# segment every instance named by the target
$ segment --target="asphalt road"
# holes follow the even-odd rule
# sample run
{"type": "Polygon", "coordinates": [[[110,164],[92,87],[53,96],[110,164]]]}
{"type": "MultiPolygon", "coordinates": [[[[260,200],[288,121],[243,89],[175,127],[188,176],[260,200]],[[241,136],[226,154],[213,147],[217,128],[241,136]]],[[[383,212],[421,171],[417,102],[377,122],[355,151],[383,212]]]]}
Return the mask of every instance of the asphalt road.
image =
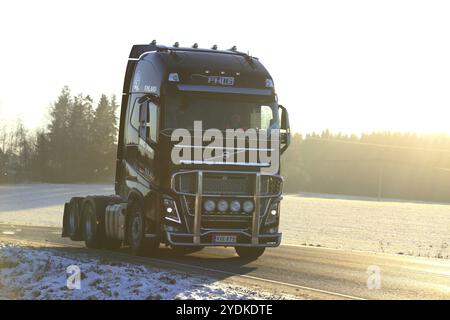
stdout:
{"type": "MultiPolygon", "coordinates": [[[[268,249],[264,255],[256,261],[246,262],[239,259],[232,248],[207,248],[197,253],[181,257],[176,255],[168,248],[163,248],[154,256],[137,258],[129,255],[124,248],[115,252],[105,252],[112,257],[133,262],[139,262],[168,267],[189,269],[194,272],[207,273],[223,279],[240,279],[248,284],[260,283],[279,291],[285,289],[295,293],[300,297],[326,299],[450,299],[450,260],[418,258],[406,256],[349,251],[312,247],[283,245],[277,248],[268,249]]],[[[0,225],[0,238],[4,238],[39,243],[69,251],[75,248],[80,252],[91,252],[84,248],[84,242],[74,242],[61,238],[59,228],[0,225]]]]}

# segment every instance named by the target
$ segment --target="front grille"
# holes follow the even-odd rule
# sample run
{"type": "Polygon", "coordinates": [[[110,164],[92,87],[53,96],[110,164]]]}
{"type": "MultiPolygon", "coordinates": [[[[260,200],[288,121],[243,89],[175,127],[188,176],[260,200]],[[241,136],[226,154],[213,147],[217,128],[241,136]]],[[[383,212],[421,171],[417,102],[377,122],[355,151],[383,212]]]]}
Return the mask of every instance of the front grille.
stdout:
{"type": "Polygon", "coordinates": [[[237,195],[242,195],[251,194],[252,188],[251,189],[250,178],[247,176],[233,176],[219,175],[217,176],[205,176],[203,186],[205,194],[219,194],[226,195],[230,194],[237,195]]]}
{"type": "Polygon", "coordinates": [[[272,176],[262,176],[261,181],[261,195],[265,196],[268,195],[276,195],[282,192],[282,181],[280,178],[272,176]]]}
{"type": "Polygon", "coordinates": [[[223,221],[206,220],[206,219],[202,221],[202,228],[209,229],[219,229],[217,230],[224,229],[250,229],[252,224],[252,220],[250,219],[238,221],[233,220],[227,221],[223,221]]]}
{"type": "Polygon", "coordinates": [[[195,193],[197,188],[197,177],[195,173],[188,173],[177,176],[176,181],[176,186],[179,191],[183,193],[195,193]]]}
{"type": "MultiPolygon", "coordinates": [[[[253,196],[255,192],[254,188],[255,182],[255,175],[247,174],[240,175],[238,174],[226,174],[212,173],[208,172],[203,174],[203,195],[216,195],[231,196],[235,195],[240,196],[253,196]]],[[[187,172],[176,176],[175,181],[175,191],[187,194],[195,195],[197,188],[197,176],[196,172],[187,172]]],[[[261,188],[260,192],[261,196],[278,196],[282,190],[282,180],[280,177],[267,175],[261,175],[261,188]]]]}
{"type": "MultiPolygon", "coordinates": [[[[252,180],[250,176],[227,175],[217,174],[205,174],[203,178],[203,194],[234,195],[250,195],[253,193],[252,180]]],[[[197,187],[197,177],[195,173],[188,173],[177,176],[176,183],[177,189],[181,192],[195,194],[197,187]]]]}

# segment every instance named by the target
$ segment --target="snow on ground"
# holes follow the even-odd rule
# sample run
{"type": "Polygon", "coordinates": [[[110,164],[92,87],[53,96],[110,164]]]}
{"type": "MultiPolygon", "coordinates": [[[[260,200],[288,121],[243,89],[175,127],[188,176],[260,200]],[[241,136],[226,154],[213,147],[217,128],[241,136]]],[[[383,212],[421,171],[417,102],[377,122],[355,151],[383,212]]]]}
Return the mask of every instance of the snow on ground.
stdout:
{"type": "MultiPolygon", "coordinates": [[[[282,203],[281,218],[281,230],[283,234],[283,244],[309,245],[343,249],[359,250],[440,258],[450,258],[450,205],[406,202],[402,201],[378,201],[363,198],[323,195],[286,195],[282,203]]],[[[31,185],[0,186],[0,223],[30,224],[41,226],[62,226],[63,204],[73,196],[84,196],[90,194],[114,194],[113,185],[84,185],[29,184],[31,185]]]]}
{"type": "Polygon", "coordinates": [[[0,185],[0,223],[14,223],[23,225],[48,226],[61,227],[64,205],[64,203],[69,201],[71,197],[91,195],[109,195],[114,194],[114,189],[112,184],[21,184],[17,185],[0,185]]]}
{"type": "MultiPolygon", "coordinates": [[[[22,247],[12,244],[2,243],[0,247],[0,299],[95,299],[128,299],[132,300],[149,299],[224,299],[292,299],[296,297],[266,293],[221,281],[205,276],[193,276],[186,273],[176,272],[169,272],[136,264],[106,261],[47,248],[40,248],[22,247]],[[67,280],[74,272],[67,273],[68,266],[78,266],[80,271],[80,289],[71,289],[67,288],[67,280]]],[[[73,288],[75,282],[69,281],[73,288]]]]}
{"type": "Polygon", "coordinates": [[[281,226],[284,244],[296,244],[355,250],[359,250],[439,258],[450,258],[450,205],[391,201],[359,200],[352,198],[334,199],[325,194],[323,198],[295,195],[287,195],[281,205],[281,226]]]}

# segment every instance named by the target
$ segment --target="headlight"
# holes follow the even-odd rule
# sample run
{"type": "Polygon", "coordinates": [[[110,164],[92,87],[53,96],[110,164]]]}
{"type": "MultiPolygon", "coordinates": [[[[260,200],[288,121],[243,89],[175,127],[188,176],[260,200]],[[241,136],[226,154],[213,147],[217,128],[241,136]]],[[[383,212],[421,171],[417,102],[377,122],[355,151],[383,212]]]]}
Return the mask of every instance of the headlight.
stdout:
{"type": "Polygon", "coordinates": [[[217,205],[218,209],[220,212],[224,212],[227,211],[229,206],[227,201],[225,200],[220,200],[217,205]]]}
{"type": "Polygon", "coordinates": [[[165,198],[163,200],[163,205],[165,213],[165,217],[166,219],[177,223],[181,223],[180,216],[179,218],[177,207],[175,201],[171,199],[165,198]]]}
{"type": "Polygon", "coordinates": [[[243,203],[243,209],[246,213],[250,213],[253,212],[254,208],[254,205],[252,201],[251,201],[248,200],[243,203]]]}
{"type": "Polygon", "coordinates": [[[203,205],[204,209],[209,212],[211,212],[215,210],[216,206],[215,202],[212,200],[206,200],[203,205]]]}
{"type": "Polygon", "coordinates": [[[233,200],[230,204],[230,208],[232,212],[239,212],[241,208],[241,205],[239,201],[235,200],[233,200]]]}
{"type": "Polygon", "coordinates": [[[279,202],[278,202],[271,205],[270,209],[266,218],[265,224],[267,225],[272,224],[276,222],[279,216],[279,202]]]}

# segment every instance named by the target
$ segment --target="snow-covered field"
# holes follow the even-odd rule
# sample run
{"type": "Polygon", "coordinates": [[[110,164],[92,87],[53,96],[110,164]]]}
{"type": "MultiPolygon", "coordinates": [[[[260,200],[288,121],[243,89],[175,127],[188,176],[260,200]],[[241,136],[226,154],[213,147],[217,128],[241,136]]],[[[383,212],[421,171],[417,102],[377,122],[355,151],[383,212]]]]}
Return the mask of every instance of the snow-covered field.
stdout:
{"type": "MultiPolygon", "coordinates": [[[[375,201],[350,197],[333,198],[328,195],[286,195],[282,203],[281,229],[283,233],[283,244],[308,245],[344,249],[359,250],[440,258],[450,258],[450,205],[402,202],[398,201],[375,201]]],[[[93,194],[114,194],[112,185],[67,185],[35,184],[31,185],[0,186],[0,223],[11,223],[61,227],[63,204],[73,196],[93,194]]]]}
{"type": "Polygon", "coordinates": [[[0,243],[0,300],[5,299],[122,299],[140,300],[145,299],[225,299],[294,299],[290,296],[271,294],[221,281],[205,276],[194,276],[184,273],[151,268],[141,265],[119,262],[104,261],[78,254],[68,254],[54,249],[23,247],[12,244],[0,243]],[[80,280],[78,287],[76,278],[80,280]]]}
{"type": "Polygon", "coordinates": [[[331,198],[325,195],[321,198],[297,195],[287,195],[282,202],[281,228],[285,244],[296,244],[353,250],[359,250],[437,258],[450,258],[450,205],[393,201],[357,200],[354,196],[348,199],[331,198]]]}
{"type": "Polygon", "coordinates": [[[62,227],[62,222],[63,210],[65,202],[69,201],[71,197],[80,196],[84,196],[92,194],[103,195],[107,195],[114,194],[113,185],[99,184],[21,184],[19,185],[0,185],[0,223],[15,223],[25,225],[62,227]]]}

